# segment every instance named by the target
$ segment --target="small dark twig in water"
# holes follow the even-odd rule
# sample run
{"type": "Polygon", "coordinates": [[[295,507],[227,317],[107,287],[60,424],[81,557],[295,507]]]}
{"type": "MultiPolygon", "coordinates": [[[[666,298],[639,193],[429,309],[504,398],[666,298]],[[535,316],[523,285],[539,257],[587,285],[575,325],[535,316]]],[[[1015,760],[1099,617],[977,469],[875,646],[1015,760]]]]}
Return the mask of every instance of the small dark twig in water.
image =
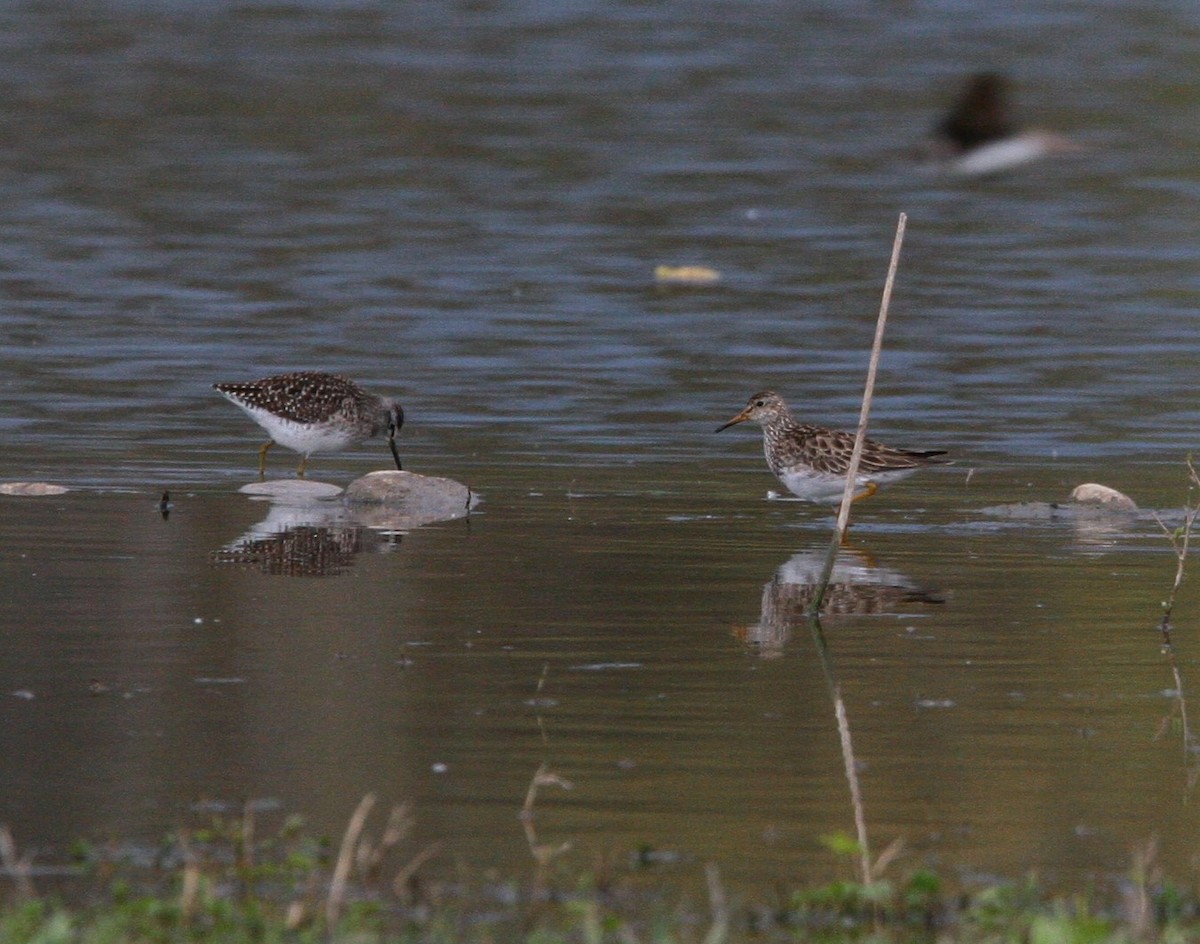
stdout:
{"type": "Polygon", "coordinates": [[[1183,582],[1192,528],[1196,518],[1200,513],[1200,497],[1193,502],[1190,497],[1193,490],[1200,490],[1200,478],[1190,455],[1187,459],[1187,466],[1189,473],[1189,501],[1185,503],[1183,523],[1172,532],[1155,513],[1154,518],[1169,539],[1177,559],[1177,567],[1174,581],[1167,600],[1163,602],[1163,616],[1160,626],[1164,646],[1169,649],[1171,645],[1172,616],[1178,590],[1183,582]]]}
{"type": "MultiPolygon", "coordinates": [[[[1172,674],[1175,696],[1170,714],[1163,719],[1160,735],[1171,727],[1174,715],[1178,716],[1181,728],[1185,762],[1195,756],[1196,745],[1190,727],[1181,673],[1175,658],[1175,652],[1171,637],[1173,626],[1172,620],[1176,597],[1184,578],[1192,528],[1200,511],[1200,497],[1193,498],[1193,493],[1200,491],[1200,477],[1190,455],[1186,460],[1189,473],[1188,499],[1185,503],[1183,523],[1172,532],[1156,514],[1155,519],[1170,541],[1177,560],[1176,574],[1168,597],[1163,603],[1163,616],[1159,626],[1162,639],[1162,651],[1169,662],[1172,674]]],[[[1186,791],[1190,793],[1200,777],[1200,765],[1192,764],[1188,771],[1186,791]]]]}

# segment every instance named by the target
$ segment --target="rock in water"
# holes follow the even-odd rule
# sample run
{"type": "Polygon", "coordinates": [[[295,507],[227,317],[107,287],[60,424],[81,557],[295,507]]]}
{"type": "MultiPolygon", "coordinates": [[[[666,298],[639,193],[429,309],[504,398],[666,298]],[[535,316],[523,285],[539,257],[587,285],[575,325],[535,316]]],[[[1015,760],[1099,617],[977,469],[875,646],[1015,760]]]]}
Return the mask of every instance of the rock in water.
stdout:
{"type": "Polygon", "coordinates": [[[419,523],[465,517],[477,502],[477,498],[468,487],[452,479],[422,475],[410,472],[389,470],[370,473],[352,482],[345,491],[344,500],[352,507],[362,505],[377,505],[400,512],[405,517],[419,523]]]}
{"type": "Polygon", "coordinates": [[[1135,516],[1139,508],[1132,499],[1115,489],[1097,483],[1084,483],[1074,488],[1067,502],[1047,502],[1041,501],[1014,503],[981,509],[983,514],[1016,519],[1040,519],[1065,518],[1081,520],[1094,520],[1135,516]]]}
{"type": "Polygon", "coordinates": [[[1079,503],[1096,504],[1108,507],[1115,510],[1130,511],[1136,511],[1138,507],[1134,501],[1124,494],[1110,487],[1095,483],[1085,483],[1076,487],[1071,494],[1071,500],[1079,503]]]}
{"type": "Polygon", "coordinates": [[[295,478],[297,479],[279,479],[248,483],[240,488],[238,492],[282,503],[304,504],[333,498],[341,493],[342,489],[338,486],[313,480],[295,478]]]}

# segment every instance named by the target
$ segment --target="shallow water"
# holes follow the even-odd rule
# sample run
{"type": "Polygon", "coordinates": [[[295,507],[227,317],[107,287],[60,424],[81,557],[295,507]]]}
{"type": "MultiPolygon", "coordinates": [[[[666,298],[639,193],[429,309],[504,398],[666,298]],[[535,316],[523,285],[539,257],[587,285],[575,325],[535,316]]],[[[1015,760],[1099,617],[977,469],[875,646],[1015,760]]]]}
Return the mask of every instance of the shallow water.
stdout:
{"type": "MultiPolygon", "coordinates": [[[[541,762],[574,784],[539,795],[539,838],[572,842],[582,864],[604,849],[662,848],[687,868],[711,858],[749,884],[825,872],[819,836],[853,826],[827,680],[798,607],[833,520],[826,509],[763,499],[772,482],[751,430],[711,433],[758,389],[775,386],[810,420],[852,426],[897,212],[910,221],[871,427],[886,442],[951,450],[957,464],[925,472],[860,507],[826,636],[852,728],[873,842],[905,837],[909,856],[968,874],[1038,869],[1055,879],[1122,870],[1132,844],[1157,834],[1172,870],[1191,875],[1196,827],[1188,781],[1196,769],[1156,627],[1175,561],[1154,520],[1009,519],[986,513],[1000,503],[1062,499],[1078,481],[1102,480],[1167,513],[1186,497],[1185,454],[1194,447],[1197,326],[1195,11],[1188,5],[1034,5],[1017,16],[972,3],[824,9],[782,4],[422,4],[391,14],[358,4],[26,4],[4,11],[0,382],[1,480],[53,480],[75,489],[61,498],[0,498],[6,656],[0,666],[0,819],[35,847],[108,832],[151,840],[201,809],[256,797],[336,831],[364,792],[414,803],[421,840],[444,839],[446,857],[516,869],[529,859],[517,811],[541,762]],[[260,432],[209,385],[299,368],[335,369],[403,400],[405,468],[467,481],[484,499],[472,517],[399,535],[338,520],[290,518],[235,491],[253,474],[260,432]],[[1084,143],[1084,153],[984,181],[921,174],[910,153],[966,71],[1000,64],[1016,78],[1021,112],[1084,143]],[[656,264],[709,264],[723,275],[713,287],[655,287],[656,264]]],[[[311,462],[311,475],[340,484],[391,461],[380,441],[311,462]]],[[[1186,630],[1196,598],[1185,584],[1175,643],[1185,695],[1197,659],[1186,630]]],[[[289,474],[293,457],[273,450],[272,474],[289,474]]]]}

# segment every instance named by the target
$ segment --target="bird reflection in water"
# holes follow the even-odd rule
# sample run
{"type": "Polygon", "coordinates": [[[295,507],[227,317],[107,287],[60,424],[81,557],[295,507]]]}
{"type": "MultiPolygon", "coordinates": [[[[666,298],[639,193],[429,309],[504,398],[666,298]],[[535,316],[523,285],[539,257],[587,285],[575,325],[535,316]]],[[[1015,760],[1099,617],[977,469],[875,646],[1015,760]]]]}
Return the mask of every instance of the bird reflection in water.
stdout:
{"type": "Polygon", "coordinates": [[[261,537],[245,537],[211,554],[212,563],[250,566],[270,575],[316,577],[339,575],[347,571],[362,548],[362,529],[354,527],[318,527],[302,525],[261,537]]]}
{"type": "MultiPolygon", "coordinates": [[[[870,556],[861,550],[842,547],[822,603],[821,616],[898,615],[914,608],[945,603],[943,597],[927,590],[897,571],[878,566],[870,556]]],[[[763,588],[760,621],[756,624],[735,627],[734,635],[747,645],[755,647],[762,657],[771,658],[780,656],[794,629],[805,624],[808,609],[814,598],[827,553],[826,547],[816,550],[799,552],[782,564],[763,588]]]]}
{"type": "Polygon", "coordinates": [[[401,487],[392,482],[382,483],[383,497],[377,501],[345,500],[342,489],[328,484],[296,480],[254,483],[241,489],[257,501],[270,500],[268,515],[241,537],[211,554],[212,563],[254,566],[266,574],[296,576],[331,576],[343,573],[353,564],[354,556],[364,551],[387,552],[399,546],[402,534],[430,523],[467,519],[479,496],[452,480],[396,472],[369,474],[351,485],[350,490],[380,474],[405,477],[401,487]]]}
{"type": "Polygon", "coordinates": [[[313,577],[336,576],[344,573],[352,566],[355,556],[365,550],[389,550],[401,540],[398,533],[373,529],[370,522],[359,520],[341,504],[329,502],[298,506],[272,502],[267,516],[236,540],[213,552],[209,560],[215,564],[249,567],[269,575],[313,577]]]}

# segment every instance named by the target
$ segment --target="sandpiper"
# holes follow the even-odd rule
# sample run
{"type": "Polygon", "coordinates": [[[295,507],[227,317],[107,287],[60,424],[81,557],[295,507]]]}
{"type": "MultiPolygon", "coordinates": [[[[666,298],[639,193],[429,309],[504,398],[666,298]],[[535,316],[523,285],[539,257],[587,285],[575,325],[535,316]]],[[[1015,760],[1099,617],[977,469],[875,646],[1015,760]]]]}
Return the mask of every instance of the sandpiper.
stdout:
{"type": "MultiPolygon", "coordinates": [[[[752,396],[744,410],[716,429],[716,433],[747,420],[762,426],[764,450],[769,467],[790,492],[802,499],[816,503],[839,503],[842,497],[855,439],[851,433],[797,422],[783,398],[775,392],[763,391],[752,396]]],[[[871,496],[881,487],[905,478],[923,467],[945,461],[936,458],[945,454],[944,450],[916,451],[899,449],[866,439],[856,477],[854,500],[871,496]]]]}
{"type": "Polygon", "coordinates": [[[1008,83],[1003,75],[984,71],[969,77],[960,95],[944,118],[936,125],[928,146],[929,155],[938,166],[951,173],[966,175],[983,175],[1007,170],[1051,154],[1078,151],[1079,146],[1061,134],[1036,129],[1018,130],[1010,116],[1008,102],[1008,83]]]}
{"type": "Polygon", "coordinates": [[[402,466],[395,440],[404,420],[403,409],[394,400],[368,393],[355,383],[341,376],[319,372],[296,372],[270,376],[256,381],[235,383],[215,383],[214,387],[248,414],[269,433],[270,440],[260,448],[259,475],[264,477],[267,450],[277,443],[302,454],[297,475],[304,477],[308,458],[312,453],[337,451],[385,433],[398,471],[402,466]]]}

